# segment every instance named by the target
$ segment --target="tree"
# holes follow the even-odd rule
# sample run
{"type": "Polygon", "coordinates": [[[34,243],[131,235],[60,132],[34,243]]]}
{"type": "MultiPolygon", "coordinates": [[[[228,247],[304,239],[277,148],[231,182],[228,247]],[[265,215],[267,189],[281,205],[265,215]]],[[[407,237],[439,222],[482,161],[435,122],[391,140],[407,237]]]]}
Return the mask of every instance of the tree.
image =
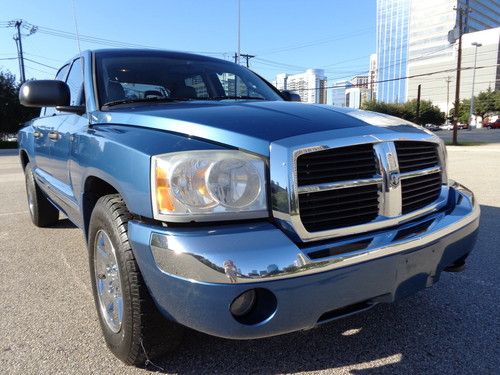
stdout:
{"type": "Polygon", "coordinates": [[[420,115],[417,119],[417,101],[415,99],[405,103],[389,103],[370,101],[363,103],[362,109],[383,113],[402,118],[415,123],[422,124],[430,123],[437,124],[442,124],[445,120],[445,115],[437,106],[433,105],[431,101],[423,100],[420,103],[420,115]]]}
{"type": "Polygon", "coordinates": [[[500,111],[500,91],[492,91],[490,87],[487,90],[479,93],[478,96],[475,96],[474,103],[474,114],[482,117],[483,119],[486,113],[500,111]]]}
{"type": "MultiPolygon", "coordinates": [[[[474,96],[474,115],[480,116],[484,119],[488,113],[500,112],[500,91],[496,90],[494,91],[488,88],[488,90],[480,92],[477,96],[474,96]]],[[[468,123],[470,115],[470,99],[462,99],[459,106],[459,116],[458,120],[462,123],[468,123]]],[[[451,116],[454,112],[454,106],[450,111],[451,116]]]]}
{"type": "Polygon", "coordinates": [[[20,84],[16,83],[15,76],[8,72],[0,71],[0,133],[14,133],[18,131],[24,122],[38,116],[40,109],[36,108],[30,108],[22,106],[19,102],[18,96],[19,94],[20,84]]]}

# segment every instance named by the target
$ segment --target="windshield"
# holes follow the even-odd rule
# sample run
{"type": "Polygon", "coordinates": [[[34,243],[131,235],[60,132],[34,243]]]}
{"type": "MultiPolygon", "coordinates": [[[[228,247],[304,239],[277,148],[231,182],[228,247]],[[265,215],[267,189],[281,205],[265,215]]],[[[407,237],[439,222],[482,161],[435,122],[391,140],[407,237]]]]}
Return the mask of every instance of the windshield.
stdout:
{"type": "Polygon", "coordinates": [[[217,100],[234,99],[257,100],[282,100],[280,96],[264,81],[258,76],[242,66],[221,60],[186,54],[152,51],[121,51],[119,52],[101,52],[96,54],[97,82],[100,105],[108,107],[112,105],[142,102],[160,102],[194,100],[217,100]]]}

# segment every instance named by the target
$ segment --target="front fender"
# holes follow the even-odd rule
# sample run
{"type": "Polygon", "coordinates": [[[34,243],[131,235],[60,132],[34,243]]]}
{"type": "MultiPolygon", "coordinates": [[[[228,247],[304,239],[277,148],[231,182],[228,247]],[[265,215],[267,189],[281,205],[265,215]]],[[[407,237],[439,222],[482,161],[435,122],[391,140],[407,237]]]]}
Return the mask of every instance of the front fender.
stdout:
{"type": "Polygon", "coordinates": [[[70,164],[70,170],[72,186],[80,207],[83,207],[83,195],[87,178],[96,177],[106,182],[115,188],[122,196],[130,212],[149,218],[153,218],[150,188],[150,162],[153,155],[171,152],[206,149],[221,149],[222,146],[163,131],[124,125],[106,125],[93,125],[87,132],[76,134],[70,164]]]}
{"type": "Polygon", "coordinates": [[[33,132],[32,120],[31,122],[26,123],[24,127],[18,131],[18,144],[19,154],[22,151],[26,152],[30,161],[33,164],[35,161],[34,155],[35,156],[33,132]]]}

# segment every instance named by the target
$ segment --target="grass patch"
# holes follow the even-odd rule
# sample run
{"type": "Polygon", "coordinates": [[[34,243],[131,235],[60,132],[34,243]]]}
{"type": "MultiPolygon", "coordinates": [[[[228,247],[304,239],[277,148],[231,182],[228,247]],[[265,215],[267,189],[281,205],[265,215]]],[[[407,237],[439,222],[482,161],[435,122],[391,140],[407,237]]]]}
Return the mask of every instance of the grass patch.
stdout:
{"type": "Polygon", "coordinates": [[[0,141],[0,149],[16,149],[18,146],[17,142],[4,141],[0,141]]]}
{"type": "MultiPolygon", "coordinates": [[[[487,144],[487,142],[468,141],[458,141],[458,145],[456,146],[475,146],[487,144]]],[[[450,140],[446,140],[445,143],[448,146],[453,146],[453,142],[450,140]]]]}

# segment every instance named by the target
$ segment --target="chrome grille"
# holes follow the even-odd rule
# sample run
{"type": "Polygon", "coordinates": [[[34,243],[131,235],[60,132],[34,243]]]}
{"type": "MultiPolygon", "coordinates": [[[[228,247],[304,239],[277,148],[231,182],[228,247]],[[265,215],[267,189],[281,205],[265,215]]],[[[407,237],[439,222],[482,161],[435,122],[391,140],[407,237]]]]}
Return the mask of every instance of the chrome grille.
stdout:
{"type": "Polygon", "coordinates": [[[377,173],[373,147],[372,143],[353,146],[337,148],[308,153],[300,155],[297,159],[297,182],[298,186],[313,184],[351,180],[357,179],[370,178],[377,173]]]}
{"type": "Polygon", "coordinates": [[[438,148],[436,144],[426,142],[408,141],[397,141],[395,147],[397,152],[400,172],[404,175],[406,173],[411,175],[402,179],[401,185],[402,189],[402,214],[406,214],[426,206],[436,201],[439,197],[442,185],[442,177],[439,171],[423,175],[411,176],[412,172],[431,169],[439,166],[439,159],[438,148]]]}
{"type": "Polygon", "coordinates": [[[440,172],[438,172],[410,178],[402,180],[402,213],[406,214],[431,204],[439,198],[442,186],[442,177],[440,172]]]}
{"type": "Polygon", "coordinates": [[[397,152],[400,172],[401,173],[409,172],[437,166],[439,165],[439,159],[437,145],[428,142],[406,141],[399,141],[394,143],[397,152]]]}
{"type": "Polygon", "coordinates": [[[371,181],[369,185],[351,186],[351,182],[366,179],[372,179],[377,173],[376,159],[372,143],[330,149],[302,154],[297,157],[297,183],[302,192],[299,196],[300,218],[306,230],[312,232],[362,224],[369,222],[376,218],[379,212],[379,187],[371,181]],[[307,189],[311,184],[315,187],[319,184],[323,184],[324,191],[308,191],[307,189]],[[342,185],[347,182],[348,188],[342,185]]]}
{"type": "Polygon", "coordinates": [[[417,141],[396,141],[394,142],[368,143],[356,145],[332,148],[299,153],[296,159],[296,180],[298,196],[298,213],[304,229],[309,233],[322,232],[372,223],[387,218],[399,217],[423,208],[435,202],[440,197],[442,178],[440,168],[440,158],[437,143],[417,141]]]}
{"type": "Polygon", "coordinates": [[[378,185],[363,186],[348,188],[331,190],[313,193],[300,194],[299,198],[300,216],[304,227],[310,232],[362,224],[377,218],[379,209],[378,190],[378,185]]]}

